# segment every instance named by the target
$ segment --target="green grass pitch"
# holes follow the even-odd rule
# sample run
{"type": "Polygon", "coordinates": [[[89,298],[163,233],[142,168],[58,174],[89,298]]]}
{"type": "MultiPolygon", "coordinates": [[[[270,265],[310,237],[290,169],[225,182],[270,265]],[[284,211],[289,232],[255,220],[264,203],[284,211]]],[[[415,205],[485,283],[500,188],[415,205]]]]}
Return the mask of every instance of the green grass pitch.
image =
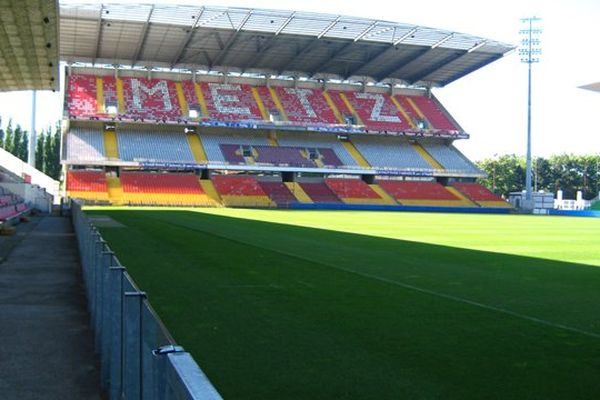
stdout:
{"type": "Polygon", "coordinates": [[[101,228],[102,234],[151,301],[179,344],[190,351],[225,399],[600,399],[600,219],[462,214],[322,211],[289,211],[225,209],[90,208],[87,213],[107,215],[122,223],[126,228],[101,228]]]}

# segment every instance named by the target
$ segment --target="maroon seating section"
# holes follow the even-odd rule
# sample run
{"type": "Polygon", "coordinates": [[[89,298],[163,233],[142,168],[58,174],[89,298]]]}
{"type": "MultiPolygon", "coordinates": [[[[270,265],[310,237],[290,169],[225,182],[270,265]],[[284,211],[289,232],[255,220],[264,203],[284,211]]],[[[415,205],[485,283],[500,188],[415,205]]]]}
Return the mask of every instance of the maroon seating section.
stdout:
{"type": "Polygon", "coordinates": [[[176,194],[204,194],[196,175],[188,174],[164,173],[125,172],[120,175],[122,187],[124,192],[176,194]]]}
{"type": "Polygon", "coordinates": [[[244,164],[245,160],[241,153],[240,149],[240,145],[230,144],[218,144],[225,159],[228,163],[239,164],[244,164]]]}
{"type": "Polygon", "coordinates": [[[294,203],[297,203],[297,199],[295,197],[284,183],[280,182],[263,181],[259,181],[258,183],[265,193],[278,205],[282,205],[294,203]]]}
{"type": "Polygon", "coordinates": [[[336,179],[330,178],[325,180],[325,182],[330,189],[340,198],[352,198],[375,199],[380,199],[381,197],[363,181],[359,179],[336,179]]]}
{"type": "Polygon", "coordinates": [[[67,172],[67,191],[96,192],[106,192],[108,191],[105,173],[101,171],[84,171],[72,170],[67,172]]]}
{"type": "Polygon", "coordinates": [[[377,182],[387,193],[400,200],[404,199],[411,200],[459,200],[455,195],[450,192],[443,186],[437,182],[423,181],[390,181],[382,180],[377,182]]]}
{"type": "Polygon", "coordinates": [[[451,185],[453,186],[469,198],[474,201],[504,201],[502,199],[486,188],[477,183],[460,183],[456,182],[451,185]]]}
{"type": "Polygon", "coordinates": [[[300,185],[305,192],[311,199],[313,202],[322,203],[339,203],[340,199],[336,195],[324,182],[301,182],[300,185]]]}

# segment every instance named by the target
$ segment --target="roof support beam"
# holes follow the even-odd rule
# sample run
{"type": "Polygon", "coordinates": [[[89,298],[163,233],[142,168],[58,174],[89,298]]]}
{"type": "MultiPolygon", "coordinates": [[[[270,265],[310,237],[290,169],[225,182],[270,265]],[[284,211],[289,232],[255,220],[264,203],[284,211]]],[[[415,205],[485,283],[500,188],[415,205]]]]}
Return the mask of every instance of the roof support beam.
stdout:
{"type": "Polygon", "coordinates": [[[218,66],[227,56],[229,52],[239,37],[239,35],[244,26],[252,15],[252,11],[249,11],[244,18],[236,30],[228,39],[223,48],[218,55],[211,67],[218,66]]]}
{"type": "Polygon", "coordinates": [[[354,45],[354,42],[349,42],[337,50],[321,63],[311,69],[310,75],[313,76],[317,73],[322,72],[321,70],[330,64],[334,62],[337,57],[342,54],[349,48],[354,45]]]}
{"type": "Polygon", "coordinates": [[[99,56],[100,47],[101,43],[101,39],[103,23],[102,22],[103,5],[101,5],[99,10],[98,19],[97,17],[96,39],[95,52],[92,60],[92,64],[95,64],[97,59],[99,56]]]}
{"type": "Polygon", "coordinates": [[[452,82],[461,78],[466,75],[479,69],[503,57],[503,54],[492,54],[491,56],[480,62],[469,67],[469,68],[462,70],[449,78],[440,83],[441,86],[444,86],[452,82]]]}
{"type": "Polygon", "coordinates": [[[187,33],[178,50],[170,65],[170,69],[173,69],[175,65],[179,63],[182,57],[185,50],[189,44],[199,22],[201,17],[205,10],[204,6],[200,9],[200,13],[196,17],[194,22],[191,26],[187,33]]]}
{"type": "Polygon", "coordinates": [[[390,45],[384,47],[378,52],[374,55],[368,58],[365,62],[358,66],[348,71],[347,72],[344,77],[346,79],[354,75],[363,68],[367,68],[372,65],[377,65],[382,57],[389,52],[395,49],[396,46],[390,45]]]}
{"type": "Polygon", "coordinates": [[[270,38],[254,56],[249,60],[245,64],[242,69],[243,72],[247,70],[250,66],[260,64],[264,58],[267,54],[269,49],[273,47],[276,43],[276,39],[281,32],[286,28],[293,19],[296,13],[297,12],[293,12],[284,22],[270,38]]]}
{"type": "Polygon", "coordinates": [[[467,51],[462,51],[458,52],[454,52],[449,55],[438,62],[432,65],[428,68],[421,70],[417,74],[407,77],[407,81],[412,84],[424,79],[425,78],[434,73],[451,62],[455,61],[468,54],[467,51]]]}
{"type": "Polygon", "coordinates": [[[152,5],[149,11],[148,16],[143,26],[141,34],[134,54],[134,58],[132,59],[131,66],[132,68],[136,64],[139,59],[140,54],[141,56],[141,51],[146,41],[148,28],[152,14],[154,10],[155,5],[152,5]]]}
{"type": "Polygon", "coordinates": [[[280,75],[283,71],[287,70],[307,54],[314,48],[314,45],[320,41],[317,37],[312,40],[306,45],[294,56],[289,60],[281,67],[280,67],[278,71],[280,75]]]}
{"type": "Polygon", "coordinates": [[[426,54],[432,50],[428,47],[420,50],[415,54],[408,59],[405,57],[399,62],[388,68],[382,71],[375,76],[376,80],[380,81],[393,75],[408,65],[414,62],[419,60],[426,54]]]}

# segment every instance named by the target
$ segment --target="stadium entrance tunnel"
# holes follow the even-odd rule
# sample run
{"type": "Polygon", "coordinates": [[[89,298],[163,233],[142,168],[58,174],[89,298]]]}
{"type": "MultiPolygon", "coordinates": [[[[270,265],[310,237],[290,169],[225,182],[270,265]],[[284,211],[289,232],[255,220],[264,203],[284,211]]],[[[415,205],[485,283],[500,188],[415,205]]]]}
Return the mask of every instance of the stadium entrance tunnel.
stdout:
{"type": "MultiPolygon", "coordinates": [[[[152,302],[176,340],[190,351],[224,398],[359,398],[368,399],[425,398],[476,399],[489,397],[544,398],[594,397],[600,390],[596,372],[600,365],[600,291],[600,269],[596,266],[570,262],[344,232],[340,221],[325,221],[326,214],[311,214],[325,229],[259,220],[267,211],[252,218],[252,211],[236,210],[102,209],[88,209],[87,214],[109,216],[127,228],[100,227],[101,233],[152,302]]],[[[293,215],[277,210],[279,220],[293,223],[293,215]]],[[[441,222],[438,233],[460,235],[441,222]]]]}

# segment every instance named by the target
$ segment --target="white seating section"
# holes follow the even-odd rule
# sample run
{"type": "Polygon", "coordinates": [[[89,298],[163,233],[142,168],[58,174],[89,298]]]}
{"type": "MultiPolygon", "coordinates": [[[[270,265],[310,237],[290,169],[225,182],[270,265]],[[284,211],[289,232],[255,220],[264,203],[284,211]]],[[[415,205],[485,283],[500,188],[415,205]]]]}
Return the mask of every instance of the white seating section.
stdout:
{"type": "Polygon", "coordinates": [[[422,145],[428,153],[446,169],[451,170],[456,170],[472,172],[478,172],[478,170],[472,163],[467,160],[451,145],[422,143],[422,145]]]}
{"type": "Polygon", "coordinates": [[[393,137],[367,136],[353,135],[351,139],[355,146],[359,151],[373,167],[390,167],[404,169],[432,169],[431,165],[424,159],[418,153],[407,140],[393,137]]]}
{"type": "Polygon", "coordinates": [[[343,164],[347,166],[356,166],[358,165],[354,158],[351,156],[343,145],[337,138],[336,134],[326,133],[311,133],[304,132],[300,133],[279,133],[277,137],[279,145],[284,146],[290,146],[306,148],[331,148],[335,153],[343,164]]]}
{"type": "Polygon", "coordinates": [[[106,159],[104,145],[103,133],[100,129],[78,128],[72,128],[67,136],[67,159],[71,161],[98,161],[106,159]]]}
{"type": "Polygon", "coordinates": [[[221,144],[250,145],[270,145],[265,134],[239,133],[235,131],[231,131],[226,134],[200,133],[201,140],[208,159],[212,162],[221,162],[225,163],[226,161],[222,152],[219,146],[221,144]]]}
{"type": "Polygon", "coordinates": [[[186,134],[182,132],[163,131],[159,132],[151,132],[133,129],[128,130],[121,130],[117,132],[118,149],[121,161],[152,161],[188,162],[193,163],[195,160],[188,143],[186,134]]]}

